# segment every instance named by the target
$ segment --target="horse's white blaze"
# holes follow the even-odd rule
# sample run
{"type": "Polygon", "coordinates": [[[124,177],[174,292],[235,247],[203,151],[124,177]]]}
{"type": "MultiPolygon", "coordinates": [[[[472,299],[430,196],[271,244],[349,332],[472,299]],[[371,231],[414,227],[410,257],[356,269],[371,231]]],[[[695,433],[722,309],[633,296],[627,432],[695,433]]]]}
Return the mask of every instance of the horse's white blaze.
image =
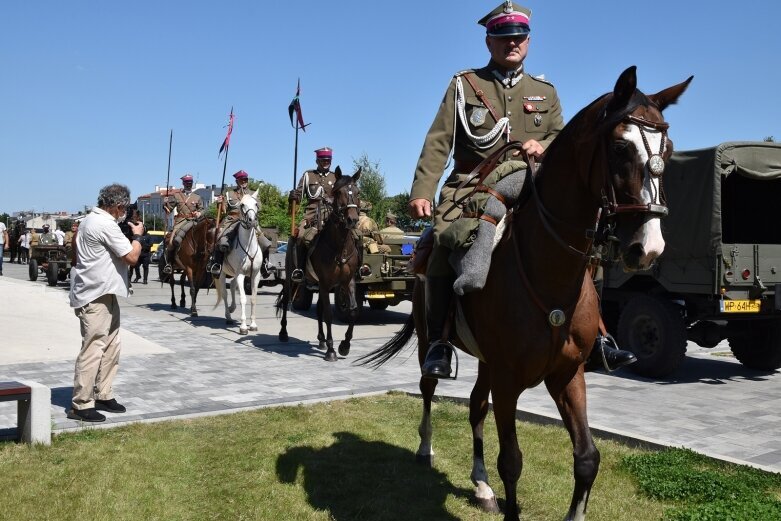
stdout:
{"type": "Polygon", "coordinates": [[[433,445],[432,446],[433,428],[431,422],[431,416],[429,412],[424,412],[419,428],[420,444],[417,453],[420,456],[434,456],[433,445]]]}
{"type": "MultiPolygon", "coordinates": [[[[644,143],[639,127],[635,124],[630,124],[622,137],[634,144],[644,168],[643,186],[641,192],[642,201],[646,204],[661,204],[659,179],[650,175],[647,165],[649,155],[644,143]]],[[[641,266],[647,266],[664,251],[665,244],[661,230],[659,217],[652,217],[644,223],[638,233],[639,240],[643,247],[644,255],[640,260],[641,266]]],[[[663,154],[667,147],[667,142],[665,141],[664,149],[660,149],[662,142],[663,134],[659,131],[649,128],[643,128],[645,135],[652,153],[658,153],[663,154]]]]}
{"type": "Polygon", "coordinates": [[[488,478],[485,464],[482,458],[477,457],[473,457],[473,466],[471,476],[471,481],[475,484],[476,488],[475,494],[476,498],[489,500],[495,497],[495,493],[489,485],[488,482],[488,478]]]}

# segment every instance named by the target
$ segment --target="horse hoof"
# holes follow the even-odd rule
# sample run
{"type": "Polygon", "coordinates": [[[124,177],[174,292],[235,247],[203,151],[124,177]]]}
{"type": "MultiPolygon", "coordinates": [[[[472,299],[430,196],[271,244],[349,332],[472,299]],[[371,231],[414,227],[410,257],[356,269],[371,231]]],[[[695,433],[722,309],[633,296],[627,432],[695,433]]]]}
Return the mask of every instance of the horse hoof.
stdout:
{"type": "Polygon", "coordinates": [[[198,317],[198,312],[196,311],[191,311],[190,316],[193,317],[198,317]]]}
{"type": "Polygon", "coordinates": [[[417,464],[419,464],[433,469],[434,463],[434,455],[428,455],[416,454],[415,459],[417,464]]]}
{"type": "Polygon", "coordinates": [[[482,510],[488,513],[494,513],[496,514],[501,513],[498,503],[495,496],[490,498],[475,498],[475,502],[478,507],[482,510]]]}
{"type": "Polygon", "coordinates": [[[176,304],[172,304],[171,307],[172,310],[176,310],[177,309],[177,305],[176,304]]]}
{"type": "Polygon", "coordinates": [[[240,328],[239,330],[240,334],[244,335],[248,333],[248,329],[246,328],[240,328]]]}
{"type": "Polygon", "coordinates": [[[338,358],[336,354],[333,350],[329,350],[326,354],[324,358],[325,361],[330,362],[335,362],[339,359],[338,358]]]}
{"type": "Polygon", "coordinates": [[[258,327],[256,326],[251,326],[249,329],[249,331],[254,331],[252,332],[258,331],[258,327]]]}
{"type": "Polygon", "coordinates": [[[350,350],[350,345],[348,342],[342,341],[340,344],[338,349],[339,355],[343,356],[347,356],[349,354],[350,350]]]}
{"type": "Polygon", "coordinates": [[[319,350],[326,351],[327,349],[327,344],[326,346],[325,342],[321,342],[315,347],[319,350]]]}
{"type": "Polygon", "coordinates": [[[287,333],[285,332],[280,332],[278,336],[279,340],[282,342],[287,342],[289,338],[287,333]]]}

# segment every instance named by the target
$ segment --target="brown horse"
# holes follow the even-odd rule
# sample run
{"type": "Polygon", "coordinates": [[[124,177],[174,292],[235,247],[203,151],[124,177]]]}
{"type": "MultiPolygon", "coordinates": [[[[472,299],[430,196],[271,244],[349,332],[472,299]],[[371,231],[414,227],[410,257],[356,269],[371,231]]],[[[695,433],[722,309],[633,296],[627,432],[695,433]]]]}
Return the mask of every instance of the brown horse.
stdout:
{"type": "MultiPolygon", "coordinates": [[[[213,250],[216,226],[215,219],[208,217],[202,217],[185,233],[175,259],[169,259],[175,266],[179,266],[183,271],[180,280],[181,293],[180,300],[180,306],[185,308],[186,304],[184,290],[185,280],[189,280],[191,301],[190,316],[198,317],[196,302],[199,289],[211,287],[212,277],[207,271],[207,267],[210,255],[213,250]]],[[[171,309],[177,308],[174,290],[175,280],[174,273],[167,277],[171,290],[171,309]]]]}
{"type": "MultiPolygon", "coordinates": [[[[462,351],[472,344],[478,357],[478,377],[471,395],[469,418],[473,435],[473,467],[471,476],[479,503],[487,510],[498,511],[498,503],[488,481],[483,458],[483,425],[491,392],[499,440],[498,470],[506,492],[505,519],[519,520],[516,488],[523,464],[516,433],[516,405],[521,392],[544,381],[573,443],[575,484],[566,520],[583,520],[600,459],[587,423],[584,365],[597,335],[599,320],[598,298],[587,269],[595,224],[600,211],[615,238],[616,246],[627,269],[647,269],[664,248],[658,219],[667,212],[660,192],[663,163],[673,150],[661,112],[678,99],[693,78],[648,97],[636,88],[635,66],[620,75],[613,92],[600,97],[578,113],[550,145],[536,179],[527,183],[507,227],[508,232],[494,252],[488,280],[483,290],[465,295],[459,302],[463,315],[454,342],[462,351]]],[[[418,343],[427,344],[422,283],[416,285],[411,318],[397,336],[361,362],[380,365],[399,352],[417,329],[418,343]]],[[[424,408],[420,429],[421,441],[416,457],[423,462],[433,463],[431,405],[437,379],[420,379],[424,408]]],[[[419,350],[419,361],[423,362],[425,350],[419,350]]]]}
{"type": "MultiPolygon", "coordinates": [[[[332,194],[333,198],[332,208],[320,232],[311,247],[309,258],[316,277],[319,293],[317,307],[319,348],[326,350],[324,360],[333,362],[338,359],[333,347],[332,326],[332,310],[330,302],[330,291],[335,290],[349,296],[349,318],[347,332],[338,349],[339,355],[348,356],[357,310],[355,280],[361,257],[361,252],[352,233],[358,222],[360,204],[358,183],[361,173],[361,168],[352,176],[343,176],[339,167],[335,171],[337,178],[332,194]],[[327,336],[323,330],[324,321],[327,329],[327,336]]],[[[286,259],[286,279],[277,301],[278,313],[282,312],[281,327],[278,338],[283,342],[288,340],[286,315],[292,287],[290,276],[293,267],[289,261],[293,255],[288,255],[286,259]]]]}

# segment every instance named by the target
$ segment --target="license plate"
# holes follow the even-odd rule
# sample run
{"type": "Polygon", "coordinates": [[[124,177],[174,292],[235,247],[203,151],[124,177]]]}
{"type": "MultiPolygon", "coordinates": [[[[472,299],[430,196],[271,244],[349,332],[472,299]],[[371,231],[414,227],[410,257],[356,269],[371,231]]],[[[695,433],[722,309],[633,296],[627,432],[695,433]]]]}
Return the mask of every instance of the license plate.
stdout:
{"type": "Polygon", "coordinates": [[[392,298],[396,295],[392,292],[378,291],[367,291],[366,296],[367,299],[379,299],[392,298]]]}
{"type": "Polygon", "coordinates": [[[720,303],[720,310],[724,313],[759,313],[761,306],[761,300],[722,300],[720,303]]]}

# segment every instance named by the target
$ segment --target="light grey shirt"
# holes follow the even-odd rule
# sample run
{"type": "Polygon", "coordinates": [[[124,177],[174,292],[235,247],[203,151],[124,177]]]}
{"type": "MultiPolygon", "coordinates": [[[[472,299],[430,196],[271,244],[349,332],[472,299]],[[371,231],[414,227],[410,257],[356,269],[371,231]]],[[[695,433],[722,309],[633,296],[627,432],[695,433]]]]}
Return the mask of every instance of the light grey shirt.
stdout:
{"type": "Polygon", "coordinates": [[[71,271],[70,305],[74,308],[80,308],[106,294],[128,297],[128,267],[122,258],[133,250],[131,243],[122,233],[115,218],[105,211],[96,207],[86,217],[80,225],[77,238],[78,263],[71,271]]]}

